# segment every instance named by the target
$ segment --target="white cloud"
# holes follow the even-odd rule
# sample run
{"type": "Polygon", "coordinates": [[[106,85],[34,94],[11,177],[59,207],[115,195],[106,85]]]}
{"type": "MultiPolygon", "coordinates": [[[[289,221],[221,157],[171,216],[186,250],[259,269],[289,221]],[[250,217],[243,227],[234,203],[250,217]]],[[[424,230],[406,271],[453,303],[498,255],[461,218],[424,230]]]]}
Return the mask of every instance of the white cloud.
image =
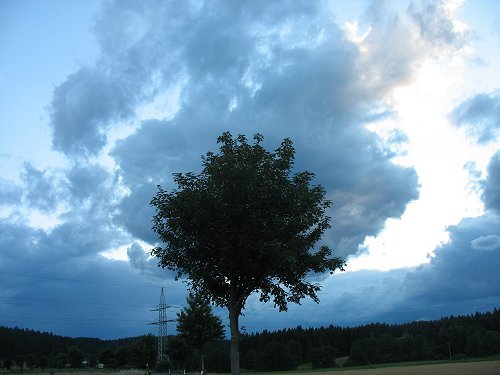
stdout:
{"type": "Polygon", "coordinates": [[[499,248],[500,248],[500,237],[496,235],[489,235],[485,236],[481,236],[471,241],[471,245],[474,250],[483,251],[488,251],[495,250],[499,248]]]}

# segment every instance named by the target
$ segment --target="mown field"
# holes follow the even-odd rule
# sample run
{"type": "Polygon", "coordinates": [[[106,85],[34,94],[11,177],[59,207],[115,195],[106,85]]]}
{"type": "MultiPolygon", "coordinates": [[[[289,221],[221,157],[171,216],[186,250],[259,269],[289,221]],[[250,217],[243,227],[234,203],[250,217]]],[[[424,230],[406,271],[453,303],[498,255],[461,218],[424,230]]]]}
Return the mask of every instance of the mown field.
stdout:
{"type": "MultiPolygon", "coordinates": [[[[294,371],[286,372],[287,375],[299,374],[330,375],[340,374],[351,375],[383,375],[387,374],[416,375],[481,375],[500,375],[500,360],[493,360],[491,361],[467,362],[443,363],[419,364],[407,365],[403,364],[389,367],[383,365],[373,366],[373,368],[340,368],[330,371],[306,372],[294,371]]],[[[274,373],[258,373],[261,375],[268,375],[274,373]]]]}
{"type": "MultiPolygon", "coordinates": [[[[420,364],[416,363],[412,364],[405,364],[379,365],[360,368],[338,368],[324,371],[318,370],[304,370],[277,372],[253,372],[248,374],[257,375],[333,375],[337,374],[354,375],[387,375],[385,374],[417,375],[500,375],[500,361],[499,359],[474,362],[431,363],[420,364]]],[[[33,371],[27,371],[21,372],[11,372],[15,374],[34,375],[146,375],[145,370],[121,370],[117,371],[103,370],[92,371],[78,370],[74,371],[66,370],[59,371],[55,370],[33,371]]],[[[187,375],[197,375],[197,373],[187,373],[187,375]]],[[[0,371],[0,373],[10,373],[5,371],[0,371]]],[[[241,374],[245,375],[245,371],[241,374]]]]}

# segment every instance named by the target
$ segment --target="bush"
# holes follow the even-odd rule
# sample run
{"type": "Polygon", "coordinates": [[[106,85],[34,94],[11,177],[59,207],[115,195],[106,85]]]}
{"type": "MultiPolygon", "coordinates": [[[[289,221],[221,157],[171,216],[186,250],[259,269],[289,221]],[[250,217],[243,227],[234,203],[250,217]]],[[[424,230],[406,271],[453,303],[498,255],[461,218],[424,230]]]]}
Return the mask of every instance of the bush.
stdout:
{"type": "Polygon", "coordinates": [[[206,369],[210,371],[221,373],[225,373],[230,372],[230,357],[228,352],[220,351],[215,351],[208,354],[205,359],[206,365],[206,369]]]}
{"type": "Polygon", "coordinates": [[[354,361],[350,359],[346,360],[343,364],[343,367],[352,367],[360,365],[354,361]]]}
{"type": "Polygon", "coordinates": [[[309,359],[311,362],[313,368],[323,368],[334,367],[336,363],[335,349],[328,345],[324,345],[319,347],[313,348],[309,351],[309,359]]]}
{"type": "Polygon", "coordinates": [[[458,354],[454,354],[451,356],[451,360],[462,360],[468,358],[468,356],[466,354],[462,353],[456,353],[458,354]]]}
{"type": "Polygon", "coordinates": [[[478,345],[478,355],[482,357],[491,356],[491,355],[500,354],[500,333],[495,331],[487,331],[480,339],[478,345]]]}
{"type": "Polygon", "coordinates": [[[256,370],[263,371],[271,371],[290,370],[294,368],[294,359],[293,355],[289,351],[285,344],[281,342],[275,341],[270,341],[264,349],[258,351],[254,365],[256,370]]]}
{"type": "Polygon", "coordinates": [[[161,362],[157,364],[156,369],[157,372],[168,372],[172,367],[170,361],[166,360],[162,360],[161,362]]]}
{"type": "Polygon", "coordinates": [[[13,362],[11,359],[7,358],[8,359],[4,359],[3,362],[2,367],[7,370],[10,370],[11,366],[12,368],[13,362]]]}

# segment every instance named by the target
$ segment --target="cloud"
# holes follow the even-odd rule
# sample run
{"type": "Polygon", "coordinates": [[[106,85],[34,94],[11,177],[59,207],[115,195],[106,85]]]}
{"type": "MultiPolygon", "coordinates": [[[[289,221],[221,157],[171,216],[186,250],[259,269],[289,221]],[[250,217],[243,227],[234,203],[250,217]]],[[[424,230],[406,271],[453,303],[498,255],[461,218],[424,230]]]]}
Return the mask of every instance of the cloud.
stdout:
{"type": "Polygon", "coordinates": [[[146,242],[151,244],[156,243],[157,239],[155,234],[152,230],[152,220],[154,213],[154,209],[149,204],[152,198],[155,194],[157,190],[153,184],[143,184],[145,185],[135,186],[129,195],[122,199],[119,204],[113,218],[114,223],[120,226],[133,236],[146,242]]]}
{"type": "Polygon", "coordinates": [[[92,200],[100,203],[103,194],[109,193],[109,190],[113,188],[113,177],[101,166],[97,164],[87,164],[83,165],[75,165],[67,172],[66,177],[68,181],[68,186],[67,188],[73,200],[77,200],[79,205],[90,200],[92,200]]]}
{"type": "Polygon", "coordinates": [[[423,40],[438,49],[459,49],[465,46],[469,40],[470,34],[465,25],[457,20],[454,16],[457,6],[444,0],[432,1],[425,0],[417,3],[413,0],[408,7],[408,12],[417,26],[420,34],[423,40]]]}
{"type": "Polygon", "coordinates": [[[175,282],[168,272],[161,269],[153,270],[153,263],[149,263],[149,271],[144,268],[148,262],[142,264],[143,269],[134,268],[137,262],[130,262],[108,260],[98,253],[113,241],[114,235],[105,229],[82,222],[64,223],[49,233],[43,230],[32,228],[22,223],[14,223],[0,219],[0,247],[2,254],[2,261],[0,265],[0,282],[2,286],[0,312],[2,316],[2,324],[49,331],[64,335],[108,338],[125,337],[144,334],[151,331],[152,327],[147,325],[158,317],[151,310],[159,300],[160,285],[167,287],[167,300],[169,304],[182,305],[185,297],[185,286],[175,282]]]}
{"type": "Polygon", "coordinates": [[[0,206],[10,206],[20,202],[21,194],[20,187],[11,181],[0,178],[0,206]]]}
{"type": "Polygon", "coordinates": [[[499,184],[497,173],[499,158],[497,153],[490,162],[488,178],[483,182],[484,190],[483,198],[486,207],[492,210],[477,218],[465,218],[457,225],[448,228],[450,238],[448,242],[435,249],[429,264],[423,264],[407,274],[405,282],[405,286],[408,292],[407,301],[412,304],[422,306],[428,316],[436,316],[436,313],[429,315],[433,310],[441,307],[456,306],[458,311],[464,313],[490,309],[498,304],[500,300],[500,275],[496,266],[500,261],[500,216],[496,211],[496,194],[499,184]]]}
{"type": "Polygon", "coordinates": [[[474,304],[478,304],[478,308],[490,298],[494,298],[498,302],[499,294],[500,277],[496,266],[500,260],[500,252],[494,244],[500,229],[500,218],[495,215],[485,215],[479,218],[469,219],[464,219],[460,224],[449,229],[450,241],[435,250],[434,255],[429,264],[423,265],[407,275],[406,285],[410,293],[408,297],[414,303],[430,308],[444,304],[450,304],[459,303],[463,305],[467,304],[469,309],[474,309],[474,304]]]}
{"type": "MultiPolygon", "coordinates": [[[[333,229],[323,240],[344,258],[357,253],[365,238],[380,233],[387,219],[402,216],[408,202],[418,198],[418,177],[414,169],[394,164],[392,147],[404,145],[405,135],[399,132],[385,140],[365,127],[378,119],[372,113],[392,111],[386,95],[412,79],[416,66],[439,48],[452,52],[465,44],[467,35],[457,29],[443,4],[409,7],[412,20],[393,14],[376,1],[366,14],[367,32],[363,38],[355,38],[334,22],[335,18],[320,2],[271,2],[262,0],[249,2],[216,1],[194,2],[146,1],[108,1],[94,28],[101,52],[95,64],[80,67],[55,88],[49,109],[53,148],[67,156],[69,166],[63,170],[39,170],[26,163],[22,181],[25,194],[16,193],[17,187],[0,179],[0,202],[11,204],[22,198],[28,206],[56,216],[59,222],[48,230],[34,229],[20,219],[0,219],[0,248],[2,252],[0,282],[12,297],[21,298],[37,295],[44,300],[87,300],[102,304],[102,313],[76,310],[74,319],[103,318],[111,327],[92,327],[84,332],[66,325],[59,333],[114,337],[142,332],[150,314],[127,307],[118,312],[108,305],[145,305],[157,300],[157,291],[150,286],[168,285],[168,303],[182,304],[186,288],[173,282],[172,274],[156,267],[156,260],[148,257],[146,245],[157,241],[150,224],[154,211],[149,204],[158,184],[172,190],[172,172],[200,171],[202,154],[217,150],[216,138],[224,131],[250,136],[258,131],[265,136],[264,146],[273,151],[284,138],[291,137],[296,149],[296,170],[310,170],[316,174],[316,182],[323,184],[333,204],[331,213],[333,229]],[[127,248],[128,261],[111,261],[100,254],[118,248],[127,248]],[[123,323],[137,315],[145,320],[131,330],[112,323],[114,319],[123,323]],[[143,109],[145,104],[165,102],[167,116],[143,109]],[[53,275],[60,280],[41,277],[38,284],[28,277],[1,274],[7,271],[21,275],[53,275]],[[100,164],[102,155],[115,164],[106,168],[100,164]],[[147,284],[144,290],[123,284],[147,284]],[[414,34],[414,22],[418,23],[420,34],[414,34]],[[86,284],[74,280],[93,281],[86,284]]],[[[387,294],[397,286],[427,277],[424,266],[405,280],[406,269],[386,273],[366,271],[325,278],[324,303],[347,308],[346,321],[374,320],[405,299],[401,294],[387,294]],[[355,292],[328,295],[337,285],[355,292]],[[372,312],[369,308],[385,298],[386,304],[372,312]],[[355,319],[360,310],[368,311],[362,318],[355,319]]],[[[461,239],[458,227],[451,246],[492,246],[495,224],[492,216],[488,225],[461,239]]],[[[330,321],[335,312],[327,309],[317,315],[291,310],[297,322],[330,321]]],[[[494,181],[497,168],[493,162],[483,198],[491,208],[497,207],[494,181]]],[[[439,250],[429,266],[446,273],[460,268],[455,262],[446,270],[440,261],[448,252],[439,250]]],[[[470,251],[482,264],[497,251],[470,251]]],[[[64,320],[56,306],[46,306],[39,312],[64,320]]],[[[252,299],[248,306],[255,318],[254,327],[261,328],[257,306],[252,299]]]]}
{"type": "MultiPolygon", "coordinates": [[[[187,6],[175,11],[163,5],[152,14],[148,6],[131,4],[119,7],[117,21],[120,25],[123,13],[133,18],[132,25],[140,25],[140,34],[129,41],[119,28],[111,27],[105,30],[104,43],[114,42],[104,60],[116,67],[115,73],[132,71],[131,76],[124,75],[123,80],[134,79],[136,70],[142,70],[134,62],[155,72],[157,82],[165,82],[165,88],[174,81],[168,77],[184,77],[177,111],[167,120],[144,120],[130,136],[117,142],[111,153],[117,164],[120,177],[131,193],[121,203],[117,220],[129,231],[143,240],[150,241],[150,209],[145,209],[151,197],[151,187],[159,183],[171,189],[171,176],[173,172],[199,171],[202,154],[216,149],[215,138],[225,130],[250,135],[259,131],[265,135],[265,145],[273,150],[285,136],[293,139],[297,152],[296,168],[312,170],[334,199],[333,222],[338,234],[333,235],[334,247],[343,256],[354,253],[367,235],[373,235],[380,231],[388,217],[400,217],[408,201],[418,198],[418,182],[415,170],[394,165],[377,136],[364,128],[367,113],[396,85],[411,77],[411,65],[417,51],[408,47],[401,47],[391,61],[398,70],[387,72],[387,48],[383,39],[389,35],[410,36],[409,31],[392,33],[394,25],[403,31],[405,26],[393,18],[379,23],[379,27],[370,38],[374,49],[368,57],[362,57],[358,46],[346,39],[343,32],[318,5],[308,5],[303,9],[280,4],[236,5],[222,2],[216,6],[209,1],[199,8],[187,6]],[[173,13],[181,15],[176,25],[164,22],[173,13]],[[127,59],[132,55],[140,54],[139,60],[127,59]],[[168,50],[159,48],[155,43],[169,46],[168,50]],[[156,60],[166,62],[162,68],[158,67],[156,60]],[[182,43],[176,38],[183,34],[182,43]]],[[[409,45],[403,42],[390,45],[409,45]]]]}
{"type": "Polygon", "coordinates": [[[453,110],[451,116],[457,126],[466,128],[469,134],[479,143],[483,144],[493,141],[498,137],[500,129],[500,98],[496,92],[492,93],[484,93],[478,94],[464,101],[453,110]]]}
{"type": "Polygon", "coordinates": [[[146,276],[152,277],[158,280],[164,279],[167,275],[170,280],[174,279],[175,275],[174,273],[168,270],[158,267],[158,262],[156,258],[151,257],[148,253],[149,249],[144,249],[141,245],[135,242],[127,249],[127,255],[131,265],[133,269],[140,271],[140,273],[146,276]]]}
{"type": "Polygon", "coordinates": [[[484,202],[486,208],[494,211],[498,214],[500,214],[500,152],[497,152],[492,158],[488,166],[488,177],[483,183],[483,191],[482,198],[484,202]]]}
{"type": "Polygon", "coordinates": [[[110,128],[114,121],[124,119],[131,115],[130,98],[125,93],[124,83],[114,80],[98,68],[81,67],[77,72],[72,74],[54,90],[52,101],[50,107],[51,126],[53,130],[53,148],[71,157],[86,157],[95,155],[106,145],[106,130],[110,128]]]}
{"type": "Polygon", "coordinates": [[[23,182],[27,188],[25,195],[25,198],[30,206],[41,210],[47,212],[55,209],[58,203],[60,196],[64,193],[62,189],[59,185],[59,179],[55,176],[51,176],[49,171],[40,171],[35,168],[29,163],[24,163],[24,172],[22,175],[23,182]]]}
{"type": "Polygon", "coordinates": [[[494,250],[498,248],[500,248],[500,237],[496,235],[489,235],[485,236],[481,236],[471,241],[471,247],[476,250],[481,251],[489,251],[494,250]]]}
{"type": "MultiPolygon", "coordinates": [[[[168,119],[151,119],[140,122],[131,135],[116,142],[110,154],[117,166],[117,176],[129,194],[118,203],[114,220],[132,235],[149,242],[155,241],[150,229],[151,209],[148,205],[158,183],[171,188],[171,173],[199,169],[201,155],[215,148],[215,138],[225,130],[249,135],[261,131],[272,150],[285,136],[293,139],[297,151],[296,169],[312,170],[335,202],[331,214],[335,230],[329,239],[340,256],[354,255],[367,236],[375,235],[382,229],[387,218],[400,217],[408,202],[418,198],[418,178],[413,168],[404,168],[391,163],[392,154],[378,136],[365,129],[365,121],[391,90],[411,79],[416,64],[426,53],[409,23],[375,3],[367,12],[366,19],[371,28],[362,42],[351,41],[320,4],[292,5],[287,3],[271,4],[263,2],[237,5],[226,2],[173,5],[169,2],[110,3],[106,6],[95,27],[102,54],[94,67],[83,67],[56,88],[51,106],[54,147],[75,158],[97,154],[106,145],[108,129],[136,113],[141,105],[171,90],[180,90],[175,110],[168,119]]],[[[419,20],[423,38],[440,39],[440,43],[456,47],[462,34],[453,28],[451,14],[441,5],[423,7],[410,6],[412,18],[419,20]],[[443,19],[447,25],[436,28],[443,19]]]]}

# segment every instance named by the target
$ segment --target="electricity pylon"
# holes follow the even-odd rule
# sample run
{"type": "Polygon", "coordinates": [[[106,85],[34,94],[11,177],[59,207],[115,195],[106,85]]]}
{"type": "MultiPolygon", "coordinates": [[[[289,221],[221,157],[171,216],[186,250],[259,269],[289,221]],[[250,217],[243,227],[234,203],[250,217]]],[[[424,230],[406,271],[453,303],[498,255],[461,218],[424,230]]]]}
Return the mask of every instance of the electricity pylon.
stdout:
{"type": "Polygon", "coordinates": [[[158,325],[157,352],[157,364],[164,360],[169,360],[167,349],[167,342],[168,336],[167,327],[167,323],[175,321],[174,319],[167,319],[167,309],[174,306],[166,306],[165,301],[163,287],[161,287],[160,302],[157,308],[150,311],[158,311],[159,313],[157,322],[149,323],[153,325],[158,325]]]}

